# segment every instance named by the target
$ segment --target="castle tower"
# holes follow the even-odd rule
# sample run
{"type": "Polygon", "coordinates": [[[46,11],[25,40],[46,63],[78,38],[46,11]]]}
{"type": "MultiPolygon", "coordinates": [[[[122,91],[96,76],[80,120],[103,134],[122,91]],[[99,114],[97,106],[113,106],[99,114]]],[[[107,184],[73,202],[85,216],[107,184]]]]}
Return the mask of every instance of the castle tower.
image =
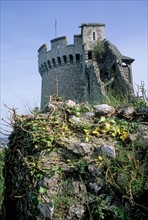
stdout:
{"type": "Polygon", "coordinates": [[[92,51],[94,46],[98,40],[99,41],[104,40],[105,36],[104,32],[105,24],[97,23],[83,23],[82,25],[81,23],[80,29],[81,27],[81,32],[83,45],[84,53],[85,53],[84,55],[84,59],[87,63],[87,61],[92,59],[93,57],[92,51]]]}
{"type": "Polygon", "coordinates": [[[82,86],[82,81],[81,74],[83,71],[83,64],[82,62],[83,58],[82,39],[82,35],[74,35],[74,44],[68,45],[66,37],[64,36],[52,39],[51,41],[51,48],[49,51],[46,44],[44,44],[39,48],[38,53],[38,62],[39,72],[42,78],[41,99],[41,108],[43,109],[45,105],[49,100],[49,95],[58,95],[67,98],[75,100],[82,100],[83,95],[82,86]]]}
{"type": "Polygon", "coordinates": [[[104,35],[105,24],[97,23],[82,23],[80,27],[81,29],[81,34],[74,35],[74,40],[73,44],[68,44],[66,36],[62,36],[51,40],[50,48],[52,48],[48,50],[47,44],[44,44],[39,48],[38,53],[38,62],[39,72],[42,78],[41,99],[41,108],[43,109],[45,105],[49,100],[50,95],[58,95],[66,98],[67,99],[72,99],[76,101],[88,101],[95,102],[101,99],[102,95],[104,92],[103,87],[106,82],[106,77],[109,82],[112,77],[112,73],[116,78],[116,85],[118,88],[120,84],[124,84],[123,85],[125,91],[125,87],[131,88],[132,84],[132,80],[131,63],[135,60],[133,59],[122,55],[114,45],[105,40],[105,33],[104,35]],[[106,59],[103,59],[102,63],[98,65],[95,59],[93,51],[94,47],[97,42],[103,40],[106,42],[106,59]],[[121,76],[122,80],[118,80],[120,79],[119,75],[121,76]],[[122,83],[123,79],[124,83],[122,83]]]}

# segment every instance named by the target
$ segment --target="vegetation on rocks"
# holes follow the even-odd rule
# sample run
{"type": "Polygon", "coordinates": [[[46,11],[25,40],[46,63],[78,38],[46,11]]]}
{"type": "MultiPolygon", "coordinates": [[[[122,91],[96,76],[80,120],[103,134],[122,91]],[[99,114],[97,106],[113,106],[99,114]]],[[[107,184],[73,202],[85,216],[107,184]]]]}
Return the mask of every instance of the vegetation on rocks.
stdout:
{"type": "Polygon", "coordinates": [[[87,103],[77,104],[71,100],[65,101],[58,97],[52,97],[43,113],[36,108],[32,114],[19,116],[13,108],[11,123],[13,127],[13,131],[10,136],[5,159],[5,195],[3,207],[3,219],[12,219],[21,220],[32,219],[75,220],[79,219],[83,220],[110,219],[133,219],[146,220],[148,213],[148,201],[147,197],[148,187],[147,177],[148,173],[148,144],[148,112],[145,106],[145,111],[133,106],[120,107],[116,108],[106,104],[91,106],[87,103]]]}
{"type": "Polygon", "coordinates": [[[98,41],[94,47],[94,50],[93,48],[95,55],[95,57],[97,61],[98,63],[101,58],[102,60],[102,55],[105,51],[105,47],[104,42],[106,41],[98,41]]]}

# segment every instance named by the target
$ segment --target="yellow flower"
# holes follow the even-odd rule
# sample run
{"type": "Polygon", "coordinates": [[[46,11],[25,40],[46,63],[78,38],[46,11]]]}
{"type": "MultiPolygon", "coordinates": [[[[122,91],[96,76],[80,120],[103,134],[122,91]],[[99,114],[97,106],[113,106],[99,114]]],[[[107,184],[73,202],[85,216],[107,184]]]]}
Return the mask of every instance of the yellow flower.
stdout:
{"type": "Polygon", "coordinates": [[[88,129],[84,129],[85,134],[88,135],[90,132],[88,129]]]}
{"type": "Polygon", "coordinates": [[[121,140],[124,141],[125,141],[126,137],[127,139],[128,134],[127,130],[126,132],[125,130],[120,137],[121,140]]]}
{"type": "Polygon", "coordinates": [[[98,136],[100,135],[99,130],[99,128],[94,128],[96,129],[92,131],[92,133],[98,136]]]}
{"type": "Polygon", "coordinates": [[[100,155],[98,158],[101,162],[103,159],[100,155]]]}
{"type": "Polygon", "coordinates": [[[102,116],[99,121],[101,124],[101,122],[105,122],[106,120],[107,119],[103,116],[102,116]]]}
{"type": "Polygon", "coordinates": [[[90,136],[86,136],[86,140],[85,138],[86,142],[88,142],[90,141],[90,136]]]}
{"type": "Polygon", "coordinates": [[[112,127],[112,137],[115,137],[121,133],[120,128],[116,125],[112,127]]]}
{"type": "Polygon", "coordinates": [[[110,130],[111,127],[109,123],[105,123],[105,128],[108,130],[110,130]]]}

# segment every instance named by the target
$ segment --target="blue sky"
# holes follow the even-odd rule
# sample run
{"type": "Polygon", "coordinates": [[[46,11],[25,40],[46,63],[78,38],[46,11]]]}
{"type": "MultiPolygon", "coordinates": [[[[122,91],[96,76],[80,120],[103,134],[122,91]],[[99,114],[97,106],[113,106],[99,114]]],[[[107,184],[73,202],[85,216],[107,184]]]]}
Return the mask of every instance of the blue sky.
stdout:
{"type": "Polygon", "coordinates": [[[1,77],[1,118],[5,118],[9,116],[8,110],[4,107],[3,102],[10,107],[18,108],[18,113],[23,114],[28,113],[28,109],[32,109],[36,106],[40,106],[41,86],[41,78],[38,72],[37,50],[43,43],[47,43],[50,50],[50,40],[55,37],[55,18],[57,21],[57,37],[62,36],[67,36],[69,44],[73,43],[73,35],[81,33],[80,32],[79,24],[89,22],[97,22],[106,24],[105,33],[107,39],[116,45],[122,54],[133,58],[136,60],[133,64],[133,75],[134,85],[144,81],[146,90],[148,90],[147,61],[148,57],[148,30],[147,26],[148,12],[148,4],[147,0],[133,0],[115,1],[109,0],[99,1],[66,1],[22,0],[17,1],[13,0],[1,0],[1,19],[1,36],[0,40],[1,46],[1,67],[0,71],[1,77]]]}

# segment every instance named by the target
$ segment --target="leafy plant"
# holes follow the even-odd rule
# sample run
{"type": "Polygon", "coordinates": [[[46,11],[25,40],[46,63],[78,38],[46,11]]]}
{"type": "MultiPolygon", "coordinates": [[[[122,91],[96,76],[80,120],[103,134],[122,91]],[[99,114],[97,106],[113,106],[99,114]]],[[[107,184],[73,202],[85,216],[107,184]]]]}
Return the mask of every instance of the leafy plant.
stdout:
{"type": "Polygon", "coordinates": [[[86,160],[82,159],[80,160],[76,163],[73,165],[77,168],[75,169],[81,173],[79,174],[83,174],[87,171],[86,170],[87,165],[88,165],[86,160]]]}
{"type": "Polygon", "coordinates": [[[102,220],[100,219],[105,219],[105,218],[107,214],[105,210],[106,206],[108,205],[106,200],[105,200],[101,198],[97,197],[95,203],[93,204],[92,213],[93,219],[98,219],[102,220]]]}
{"type": "Polygon", "coordinates": [[[60,167],[54,166],[53,165],[52,170],[55,174],[62,174],[62,169],[60,167]]]}
{"type": "Polygon", "coordinates": [[[114,217],[114,219],[119,220],[131,220],[131,217],[130,217],[128,212],[127,211],[122,208],[124,207],[112,206],[111,209],[112,213],[114,217]]]}
{"type": "Polygon", "coordinates": [[[63,215],[67,212],[69,207],[73,205],[75,202],[75,201],[72,195],[73,193],[73,189],[71,185],[71,183],[66,180],[63,183],[63,184],[57,195],[53,198],[54,210],[53,219],[55,215],[56,219],[59,217],[59,218],[64,217],[61,215],[63,215]]]}
{"type": "Polygon", "coordinates": [[[102,60],[103,54],[105,51],[104,41],[98,41],[95,45],[93,50],[95,55],[96,61],[99,62],[100,60],[101,58],[102,60]]]}
{"type": "Polygon", "coordinates": [[[73,106],[68,109],[68,110],[70,113],[71,114],[78,116],[80,116],[80,107],[78,106],[73,106]]]}
{"type": "Polygon", "coordinates": [[[106,180],[108,183],[110,185],[120,193],[122,197],[122,199],[126,199],[132,204],[134,204],[136,199],[140,197],[140,196],[144,191],[145,190],[146,178],[142,170],[142,163],[137,160],[135,156],[134,145],[132,150],[124,149],[122,149],[122,151],[120,146],[118,146],[118,157],[114,160],[109,160],[108,158],[104,158],[106,169],[107,167],[106,172],[105,177],[106,175],[106,180]]]}
{"type": "Polygon", "coordinates": [[[124,123],[120,123],[125,121],[124,120],[120,122],[120,121],[113,120],[115,119],[113,118],[107,118],[103,116],[99,119],[97,126],[92,130],[92,134],[98,136],[96,137],[101,137],[103,135],[110,135],[112,137],[116,137],[121,139],[119,140],[125,141],[126,137],[127,139],[128,133],[128,128],[127,123],[123,124],[124,123]]]}

